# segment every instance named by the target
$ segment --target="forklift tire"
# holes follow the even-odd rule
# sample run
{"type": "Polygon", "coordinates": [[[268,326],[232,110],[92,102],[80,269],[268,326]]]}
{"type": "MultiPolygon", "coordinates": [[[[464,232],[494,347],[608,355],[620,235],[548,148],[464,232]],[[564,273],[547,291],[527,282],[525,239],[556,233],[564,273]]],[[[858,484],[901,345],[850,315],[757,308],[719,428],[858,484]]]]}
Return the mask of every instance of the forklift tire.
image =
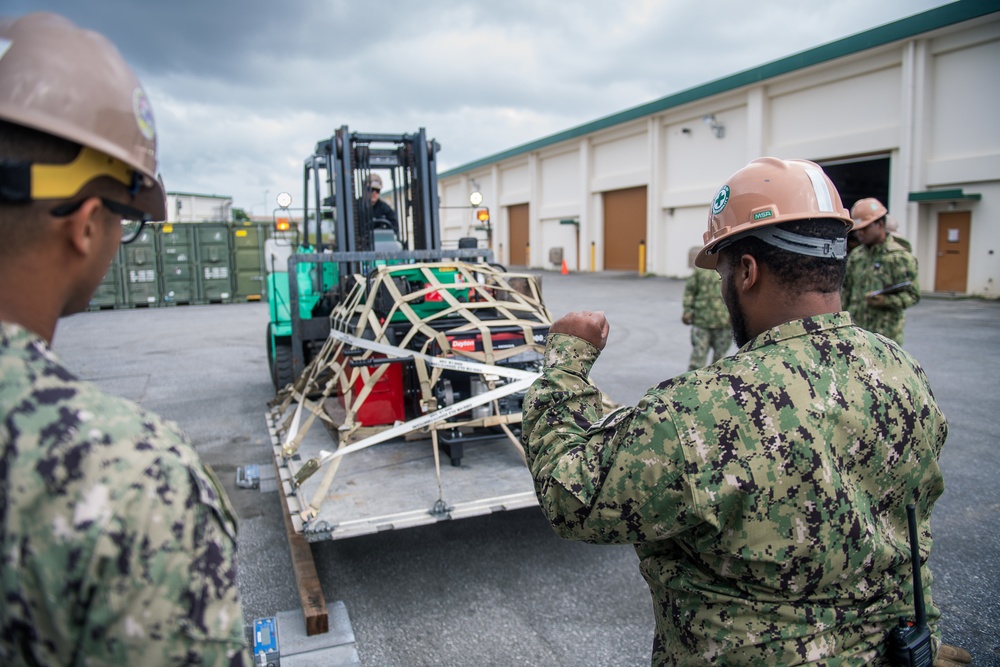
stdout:
{"type": "Polygon", "coordinates": [[[272,338],[270,323],[267,329],[267,338],[266,343],[268,354],[268,360],[272,383],[277,391],[294,381],[291,343],[285,338],[272,338]]]}
{"type": "Polygon", "coordinates": [[[276,345],[275,354],[275,375],[276,389],[280,389],[295,381],[295,377],[293,371],[292,349],[290,343],[278,341],[276,345]]]}

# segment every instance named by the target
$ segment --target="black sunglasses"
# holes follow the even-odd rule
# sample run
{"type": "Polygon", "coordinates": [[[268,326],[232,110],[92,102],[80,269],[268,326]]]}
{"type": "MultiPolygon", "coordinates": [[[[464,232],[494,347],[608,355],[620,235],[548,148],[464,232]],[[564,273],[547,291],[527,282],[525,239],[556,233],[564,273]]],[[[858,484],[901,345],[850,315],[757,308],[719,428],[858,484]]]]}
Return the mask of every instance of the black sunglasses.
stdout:
{"type": "MultiPolygon", "coordinates": [[[[104,197],[100,197],[103,206],[113,213],[122,217],[121,223],[122,231],[121,244],[127,244],[138,238],[146,222],[150,218],[148,214],[138,209],[104,197]]],[[[76,202],[72,202],[53,208],[50,212],[53,216],[62,217],[70,215],[80,208],[86,199],[76,202]]]]}

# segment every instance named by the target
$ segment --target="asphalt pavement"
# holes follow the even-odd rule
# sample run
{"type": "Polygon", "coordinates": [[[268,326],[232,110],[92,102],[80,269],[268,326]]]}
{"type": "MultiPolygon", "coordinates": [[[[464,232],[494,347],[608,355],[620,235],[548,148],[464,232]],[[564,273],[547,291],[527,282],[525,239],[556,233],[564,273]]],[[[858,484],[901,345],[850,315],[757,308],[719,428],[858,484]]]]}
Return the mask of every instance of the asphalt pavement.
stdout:
{"type": "MultiPolygon", "coordinates": [[[[536,508],[312,545],[327,602],[344,601],[353,626],[358,654],[365,666],[474,665],[619,666],[648,665],[653,629],[651,602],[632,549],[567,542],[556,537],[536,508]]],[[[265,353],[265,303],[90,311],[61,321],[54,347],[79,375],[179,422],[226,485],[240,518],[240,582],[246,621],[299,607],[277,494],[236,488],[235,468],[248,464],[270,465],[270,442],[263,413],[272,394],[265,353]]],[[[935,541],[931,560],[934,600],[941,610],[944,640],[972,651],[976,665],[1000,665],[1000,510],[997,379],[1000,375],[1000,301],[925,299],[908,311],[905,346],[923,365],[950,424],[950,435],[941,459],[947,487],[932,516],[935,541]]],[[[617,402],[635,403],[648,387],[685,370],[690,349],[688,328],[680,322],[683,281],[618,273],[562,275],[546,271],[542,280],[544,298],[555,318],[571,310],[604,310],[612,326],[608,346],[592,373],[596,382],[617,402]]]]}

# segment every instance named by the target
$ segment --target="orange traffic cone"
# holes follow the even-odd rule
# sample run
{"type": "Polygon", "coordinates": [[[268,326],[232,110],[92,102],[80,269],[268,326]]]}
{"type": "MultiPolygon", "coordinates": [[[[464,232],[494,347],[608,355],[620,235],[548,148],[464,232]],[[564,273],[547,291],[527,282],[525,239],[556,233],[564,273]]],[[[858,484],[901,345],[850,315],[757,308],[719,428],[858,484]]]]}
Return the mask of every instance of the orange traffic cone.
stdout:
{"type": "Polygon", "coordinates": [[[565,259],[562,260],[561,273],[562,275],[566,275],[569,274],[569,271],[567,263],[565,259]]]}

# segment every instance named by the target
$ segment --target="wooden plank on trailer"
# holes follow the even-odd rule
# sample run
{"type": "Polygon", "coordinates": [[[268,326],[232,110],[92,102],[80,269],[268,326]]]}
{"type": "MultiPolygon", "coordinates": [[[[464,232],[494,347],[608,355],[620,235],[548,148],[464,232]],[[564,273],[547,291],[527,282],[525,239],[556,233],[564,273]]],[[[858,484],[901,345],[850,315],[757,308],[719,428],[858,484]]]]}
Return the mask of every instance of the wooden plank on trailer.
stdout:
{"type": "MultiPolygon", "coordinates": [[[[279,498],[291,555],[292,563],[305,622],[307,637],[329,632],[329,621],[327,607],[310,546],[301,533],[301,528],[297,531],[290,516],[288,499],[283,485],[279,485],[279,498]]],[[[275,460],[276,471],[280,479],[281,473],[275,460]]]]}

